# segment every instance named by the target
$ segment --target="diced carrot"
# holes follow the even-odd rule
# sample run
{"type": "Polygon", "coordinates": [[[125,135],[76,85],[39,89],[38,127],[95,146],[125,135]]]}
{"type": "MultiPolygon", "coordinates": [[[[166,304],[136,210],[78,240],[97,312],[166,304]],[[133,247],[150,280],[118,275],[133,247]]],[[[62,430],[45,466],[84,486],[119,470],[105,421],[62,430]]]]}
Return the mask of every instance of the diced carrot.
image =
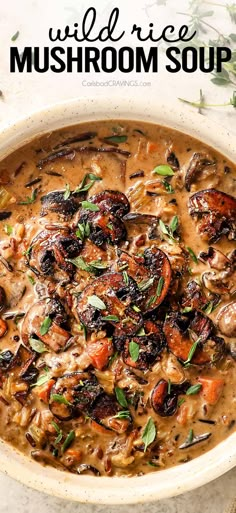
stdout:
{"type": "Polygon", "coordinates": [[[158,150],[158,146],[157,144],[150,141],[148,141],[147,146],[147,153],[149,154],[158,150]]]}
{"type": "Polygon", "coordinates": [[[6,321],[0,318],[0,338],[4,336],[8,328],[6,321]]]}
{"type": "Polygon", "coordinates": [[[189,404],[183,403],[179,408],[178,412],[177,419],[176,419],[179,424],[185,426],[189,418],[190,414],[189,404]]]}
{"type": "Polygon", "coordinates": [[[34,391],[41,400],[46,403],[49,401],[49,395],[52,388],[55,383],[55,381],[54,379],[50,379],[44,384],[38,387],[36,387],[35,386],[34,391]]]}
{"type": "Polygon", "coordinates": [[[198,381],[202,385],[201,392],[200,392],[202,396],[206,401],[209,405],[215,405],[218,401],[222,393],[224,385],[224,380],[219,378],[204,377],[200,377],[198,381]]]}
{"type": "Polygon", "coordinates": [[[110,432],[104,427],[93,420],[91,420],[90,423],[91,428],[99,433],[104,434],[106,434],[110,432]]]}
{"type": "Polygon", "coordinates": [[[66,457],[70,457],[75,462],[80,462],[82,457],[82,451],[78,449],[74,449],[68,448],[65,453],[66,457]]]}
{"type": "Polygon", "coordinates": [[[88,344],[87,349],[88,354],[92,361],[93,366],[99,370],[101,370],[107,365],[109,358],[112,354],[113,352],[113,348],[111,340],[107,338],[104,338],[88,344]]]}

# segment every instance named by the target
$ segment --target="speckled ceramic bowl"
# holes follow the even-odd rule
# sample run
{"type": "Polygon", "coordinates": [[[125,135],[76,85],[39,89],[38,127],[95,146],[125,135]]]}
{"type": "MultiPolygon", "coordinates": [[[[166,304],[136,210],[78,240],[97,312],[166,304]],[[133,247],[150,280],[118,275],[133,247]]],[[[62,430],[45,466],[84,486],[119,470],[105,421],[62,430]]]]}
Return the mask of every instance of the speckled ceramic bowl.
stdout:
{"type": "MultiPolygon", "coordinates": [[[[147,502],[174,496],[189,491],[206,483],[218,477],[236,465],[236,432],[216,447],[205,454],[187,463],[168,469],[145,475],[141,477],[123,478],[112,478],[77,475],[67,473],[48,467],[44,467],[18,452],[4,442],[0,441],[0,470],[23,483],[36,489],[62,498],[82,502],[102,504],[122,504],[147,502]]],[[[191,115],[181,107],[177,109],[169,105],[157,104],[151,97],[142,101],[128,100],[114,100],[103,98],[97,100],[81,99],[56,105],[34,114],[30,118],[19,121],[2,132],[0,136],[0,158],[5,156],[35,136],[52,130],[86,121],[108,119],[126,119],[143,120],[175,128],[197,138],[214,147],[232,160],[236,161],[236,139],[229,132],[196,113],[191,115]]]]}

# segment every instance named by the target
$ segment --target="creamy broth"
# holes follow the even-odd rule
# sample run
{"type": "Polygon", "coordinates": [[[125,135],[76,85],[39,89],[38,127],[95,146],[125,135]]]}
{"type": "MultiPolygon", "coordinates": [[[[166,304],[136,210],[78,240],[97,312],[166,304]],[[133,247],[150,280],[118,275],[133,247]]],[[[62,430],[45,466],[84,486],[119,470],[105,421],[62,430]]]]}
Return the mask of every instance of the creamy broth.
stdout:
{"type": "Polygon", "coordinates": [[[140,475],[182,463],[206,452],[232,433],[235,428],[235,357],[236,353],[235,254],[236,211],[235,206],[235,165],[212,148],[180,132],[143,122],[113,120],[82,124],[44,135],[14,152],[0,163],[0,386],[0,436],[37,461],[76,473],[90,473],[103,476],[140,475]]]}

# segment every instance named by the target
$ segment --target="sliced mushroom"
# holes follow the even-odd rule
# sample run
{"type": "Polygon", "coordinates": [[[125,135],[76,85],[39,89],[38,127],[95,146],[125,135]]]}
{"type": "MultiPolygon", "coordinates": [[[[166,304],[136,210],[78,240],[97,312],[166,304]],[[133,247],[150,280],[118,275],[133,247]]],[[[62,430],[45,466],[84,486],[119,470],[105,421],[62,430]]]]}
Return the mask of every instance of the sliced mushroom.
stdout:
{"type": "Polygon", "coordinates": [[[178,405],[178,398],[179,394],[185,394],[190,385],[190,382],[185,382],[181,385],[177,385],[171,384],[170,391],[168,391],[169,385],[167,381],[162,378],[155,386],[152,392],[151,397],[151,404],[155,412],[159,415],[163,417],[170,416],[174,415],[177,409],[178,405]]]}
{"type": "Polygon", "coordinates": [[[52,388],[51,391],[49,403],[49,407],[54,416],[61,420],[68,420],[80,416],[82,413],[86,415],[97,397],[102,393],[102,387],[99,385],[95,376],[88,372],[77,372],[67,373],[58,379],[52,388]]]}
{"type": "Polygon", "coordinates": [[[215,161],[209,159],[205,154],[201,153],[194,153],[191,159],[185,175],[185,186],[187,191],[190,192],[192,183],[194,183],[197,179],[200,174],[206,169],[210,167],[212,167],[216,165],[215,161]]]}
{"type": "Polygon", "coordinates": [[[236,337],[236,301],[234,301],[222,307],[219,312],[217,316],[217,322],[219,329],[223,335],[228,336],[226,337],[232,338],[236,337]]]}
{"type": "Polygon", "coordinates": [[[174,171],[178,171],[180,167],[178,158],[177,158],[175,153],[169,149],[168,150],[166,157],[167,162],[171,167],[174,171]]]}
{"type": "Polygon", "coordinates": [[[77,309],[78,315],[82,323],[90,330],[99,329],[108,323],[112,325],[116,328],[116,332],[122,334],[132,334],[136,333],[142,324],[142,314],[134,311],[131,306],[132,302],[136,303],[136,298],[139,297],[139,291],[134,281],[130,279],[128,285],[124,280],[124,276],[120,273],[106,273],[92,282],[84,289],[79,298],[77,304],[77,309]],[[105,307],[101,308],[102,305],[97,307],[90,304],[90,296],[95,296],[103,303],[105,307]],[[106,318],[111,315],[116,317],[115,321],[106,318]]]}
{"type": "Polygon", "coordinates": [[[89,239],[96,245],[101,246],[108,242],[115,244],[126,238],[126,227],[121,219],[130,209],[128,200],[124,194],[118,191],[106,190],[98,194],[89,198],[89,201],[94,204],[99,208],[99,211],[92,211],[88,209],[82,209],[80,213],[79,223],[89,223],[90,229],[89,239]]]}
{"type": "Polygon", "coordinates": [[[48,276],[50,276],[56,279],[61,279],[61,271],[72,276],[76,268],[68,260],[78,256],[82,248],[82,241],[68,229],[61,228],[63,229],[52,231],[48,230],[44,230],[37,235],[32,241],[28,259],[31,269],[48,276]]]}
{"type": "Polygon", "coordinates": [[[64,309],[59,301],[47,298],[35,303],[34,303],[25,316],[21,328],[21,334],[23,342],[27,345],[29,345],[31,337],[36,337],[46,344],[51,349],[56,352],[62,350],[66,345],[70,337],[70,333],[63,327],[65,323],[66,317],[64,309]],[[44,334],[41,333],[41,325],[47,316],[51,321],[48,331],[44,334]]]}
{"type": "Polygon", "coordinates": [[[44,196],[41,197],[42,209],[42,215],[45,216],[50,212],[54,212],[62,215],[71,217],[78,211],[81,205],[81,202],[85,196],[82,194],[71,194],[66,200],[64,196],[66,191],[53,191],[44,196]]]}
{"type": "Polygon", "coordinates": [[[190,215],[198,219],[198,225],[199,233],[211,242],[215,242],[219,240],[221,236],[226,235],[230,241],[236,239],[236,199],[233,197],[221,191],[213,189],[207,189],[199,192],[190,197],[188,204],[190,215]]]}
{"type": "Polygon", "coordinates": [[[139,225],[147,225],[149,226],[148,235],[149,240],[152,240],[159,239],[159,234],[158,230],[159,222],[159,218],[156,216],[152,215],[133,212],[131,212],[124,216],[123,220],[124,222],[129,224],[129,226],[134,223],[134,226],[139,225]]]}
{"type": "Polygon", "coordinates": [[[205,287],[211,292],[218,295],[231,294],[231,290],[228,273],[227,274],[223,272],[221,273],[209,272],[205,272],[202,276],[202,281],[205,287]]]}
{"type": "Polygon", "coordinates": [[[163,301],[167,294],[171,279],[171,268],[169,260],[165,253],[154,245],[144,251],[144,258],[132,256],[125,252],[121,252],[118,262],[118,269],[124,268],[129,276],[134,279],[137,283],[141,293],[138,304],[144,312],[150,312],[157,308],[163,301]]]}
{"type": "Polygon", "coordinates": [[[13,358],[11,358],[8,367],[7,365],[7,370],[11,372],[15,379],[21,379],[26,382],[30,383],[34,382],[37,376],[39,371],[34,365],[36,358],[36,353],[27,348],[21,344],[20,344],[13,358]]]}
{"type": "Polygon", "coordinates": [[[187,285],[183,295],[181,299],[181,304],[183,308],[200,309],[202,309],[208,302],[209,304],[209,300],[204,293],[201,287],[196,281],[192,280],[187,284],[187,285]]]}
{"type": "Polygon", "coordinates": [[[125,338],[124,336],[122,341],[120,338],[114,338],[114,343],[119,347],[123,346],[123,350],[122,355],[124,363],[129,366],[141,370],[148,370],[153,365],[157,358],[160,354],[165,346],[165,339],[163,334],[159,327],[155,323],[151,321],[145,321],[144,328],[146,335],[125,338]],[[133,342],[139,346],[138,358],[134,360],[132,357],[130,350],[130,343],[133,342]]]}
{"type": "Polygon", "coordinates": [[[190,333],[195,335],[194,341],[198,340],[198,345],[191,359],[191,364],[198,365],[202,365],[208,363],[212,363],[219,359],[223,354],[225,350],[225,345],[223,339],[214,335],[214,325],[209,319],[200,312],[196,312],[192,320],[178,313],[171,313],[164,322],[164,331],[168,347],[173,354],[179,359],[184,362],[188,360],[190,352],[193,346],[193,341],[190,337],[190,333]]]}
{"type": "Polygon", "coordinates": [[[210,267],[219,271],[225,270],[230,267],[232,266],[232,264],[231,260],[227,257],[219,250],[210,246],[207,251],[208,252],[201,252],[199,255],[199,259],[205,263],[208,263],[210,267]]]}

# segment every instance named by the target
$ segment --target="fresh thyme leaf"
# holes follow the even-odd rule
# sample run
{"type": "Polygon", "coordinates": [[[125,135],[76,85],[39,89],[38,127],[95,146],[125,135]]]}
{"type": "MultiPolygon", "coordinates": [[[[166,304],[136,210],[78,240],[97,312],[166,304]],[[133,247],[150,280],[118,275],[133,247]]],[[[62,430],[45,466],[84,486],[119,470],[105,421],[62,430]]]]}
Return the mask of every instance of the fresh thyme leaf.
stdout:
{"type": "Polygon", "coordinates": [[[186,246],[186,248],[190,255],[193,261],[197,264],[198,264],[198,259],[196,255],[193,250],[189,247],[186,246]]]}
{"type": "Polygon", "coordinates": [[[62,453],[63,453],[67,450],[74,440],[75,438],[75,431],[73,430],[71,430],[67,436],[62,446],[62,453]]]}
{"type": "Polygon", "coordinates": [[[194,434],[193,429],[190,429],[189,432],[187,440],[190,444],[193,440],[194,436],[194,434]]]}
{"type": "Polygon", "coordinates": [[[128,404],[124,391],[121,388],[117,387],[115,388],[115,392],[117,400],[122,407],[125,408],[129,405],[128,404]]]}
{"type": "Polygon", "coordinates": [[[18,39],[20,33],[19,30],[11,37],[11,41],[14,42],[18,39]]]}
{"type": "Polygon", "coordinates": [[[186,399],[183,398],[179,399],[178,403],[178,407],[179,407],[186,401],[184,400],[186,399]]]}
{"type": "Polygon", "coordinates": [[[136,305],[132,305],[132,309],[136,312],[138,313],[141,312],[140,308],[136,305]]]}
{"type": "Polygon", "coordinates": [[[121,410],[123,411],[119,411],[113,418],[122,419],[131,419],[131,415],[129,410],[121,410]]]}
{"type": "Polygon", "coordinates": [[[52,401],[59,402],[57,403],[64,404],[69,406],[72,404],[61,394],[51,394],[50,399],[51,397],[52,401]]]}
{"type": "Polygon", "coordinates": [[[117,351],[109,358],[109,360],[108,367],[112,367],[111,366],[116,359],[119,355],[117,351]]]}
{"type": "Polygon", "coordinates": [[[171,381],[172,380],[168,379],[168,389],[167,393],[170,394],[171,392],[171,381]]]}
{"type": "Polygon", "coordinates": [[[49,316],[46,316],[40,327],[40,334],[43,336],[47,334],[51,326],[52,322],[52,321],[49,316]]]}
{"type": "Polygon", "coordinates": [[[130,284],[129,283],[129,278],[127,272],[128,271],[123,271],[123,279],[126,285],[130,284]]]}
{"type": "Polygon", "coordinates": [[[38,191],[37,187],[36,189],[33,190],[31,197],[27,196],[25,201],[22,201],[18,203],[21,205],[26,205],[34,203],[37,197],[38,191]]]}
{"type": "Polygon", "coordinates": [[[103,262],[99,260],[93,260],[95,261],[90,261],[89,264],[92,268],[100,270],[107,269],[108,265],[106,262],[103,262]]]}
{"type": "MultiPolygon", "coordinates": [[[[35,383],[31,384],[31,386],[32,388],[36,386],[41,386],[48,382],[49,378],[47,371],[45,374],[43,374],[40,376],[39,377],[35,383]]],[[[46,372],[46,369],[45,370],[46,372]]]]}
{"type": "Polygon", "coordinates": [[[75,194],[83,192],[87,192],[93,185],[96,181],[100,181],[103,179],[92,173],[89,173],[85,175],[82,181],[78,187],[75,190],[73,194],[75,194]],[[89,178],[90,182],[86,184],[86,183],[89,178]]]}
{"type": "Polygon", "coordinates": [[[66,200],[70,197],[71,192],[70,189],[70,185],[68,184],[66,184],[65,189],[65,191],[63,195],[63,199],[66,200]]]}
{"type": "Polygon", "coordinates": [[[162,277],[160,277],[158,283],[156,293],[156,297],[160,297],[164,284],[164,278],[162,277]]]}
{"type": "Polygon", "coordinates": [[[90,235],[90,226],[88,222],[79,224],[77,226],[76,236],[82,241],[87,237],[90,235]]]}
{"type": "Polygon", "coordinates": [[[145,336],[146,334],[144,328],[143,327],[141,328],[140,329],[136,334],[136,336],[145,336]]]}
{"type": "Polygon", "coordinates": [[[180,313],[188,313],[192,311],[194,309],[191,307],[186,307],[180,311],[182,312],[180,313]]]}
{"type": "Polygon", "coordinates": [[[88,296],[88,304],[89,304],[95,308],[99,310],[104,310],[106,309],[106,305],[105,304],[99,297],[95,295],[90,295],[92,296],[88,296]]]}
{"type": "Polygon", "coordinates": [[[190,386],[186,392],[186,395],[193,395],[197,394],[200,390],[202,386],[201,384],[198,384],[190,386]]]}
{"type": "Polygon", "coordinates": [[[112,223],[108,223],[107,226],[108,229],[112,230],[113,228],[113,227],[112,223]]]}
{"type": "Polygon", "coordinates": [[[204,308],[202,308],[204,312],[208,315],[211,314],[214,309],[214,305],[213,301],[209,301],[211,302],[207,303],[204,308]]]}
{"type": "Polygon", "coordinates": [[[29,281],[32,285],[36,285],[34,284],[36,283],[34,277],[30,275],[27,275],[29,281]]]}
{"type": "Polygon", "coordinates": [[[4,226],[4,230],[7,234],[8,235],[10,236],[13,232],[13,227],[11,225],[7,224],[4,226]]]}
{"type": "Polygon", "coordinates": [[[168,165],[160,165],[156,167],[155,167],[153,171],[153,174],[157,174],[163,176],[173,176],[174,174],[174,172],[172,168],[168,165]]]}
{"type": "Polygon", "coordinates": [[[178,216],[174,216],[171,221],[169,227],[170,230],[172,235],[172,237],[177,228],[179,223],[178,220],[178,216]]]}
{"type": "Polygon", "coordinates": [[[138,344],[132,340],[129,344],[129,353],[133,362],[136,362],[138,360],[139,356],[139,351],[140,349],[138,344]]]}
{"type": "Polygon", "coordinates": [[[153,283],[154,281],[154,277],[152,277],[141,281],[138,285],[139,290],[142,292],[146,291],[153,283]]]}
{"type": "Polygon", "coordinates": [[[150,444],[155,440],[156,436],[156,427],[154,422],[152,418],[150,417],[143,431],[142,436],[142,440],[144,443],[144,451],[145,453],[147,449],[150,444]]]}
{"type": "Polygon", "coordinates": [[[95,204],[91,202],[87,201],[83,201],[81,202],[82,208],[95,212],[98,212],[100,210],[98,206],[95,204]]]}
{"type": "Polygon", "coordinates": [[[165,180],[162,181],[162,182],[166,190],[169,194],[173,194],[175,192],[171,184],[165,180]]]}
{"type": "Polygon", "coordinates": [[[127,136],[125,135],[115,135],[113,136],[105,137],[104,140],[105,141],[112,143],[116,143],[118,144],[123,143],[127,141],[127,136]]]}
{"type": "Polygon", "coordinates": [[[159,222],[159,226],[163,234],[168,235],[169,237],[169,232],[168,228],[160,218],[159,222]]]}
{"type": "Polygon", "coordinates": [[[41,353],[48,352],[48,350],[46,346],[41,340],[37,339],[33,338],[35,337],[30,337],[29,339],[29,343],[34,352],[41,353]]]}
{"type": "Polygon", "coordinates": [[[101,318],[103,319],[101,320],[114,322],[119,322],[119,318],[117,316],[113,315],[108,315],[101,318]]]}
{"type": "Polygon", "coordinates": [[[192,345],[189,352],[187,360],[184,363],[184,365],[186,365],[190,364],[193,357],[198,346],[199,340],[200,342],[200,336],[192,345]]]}

